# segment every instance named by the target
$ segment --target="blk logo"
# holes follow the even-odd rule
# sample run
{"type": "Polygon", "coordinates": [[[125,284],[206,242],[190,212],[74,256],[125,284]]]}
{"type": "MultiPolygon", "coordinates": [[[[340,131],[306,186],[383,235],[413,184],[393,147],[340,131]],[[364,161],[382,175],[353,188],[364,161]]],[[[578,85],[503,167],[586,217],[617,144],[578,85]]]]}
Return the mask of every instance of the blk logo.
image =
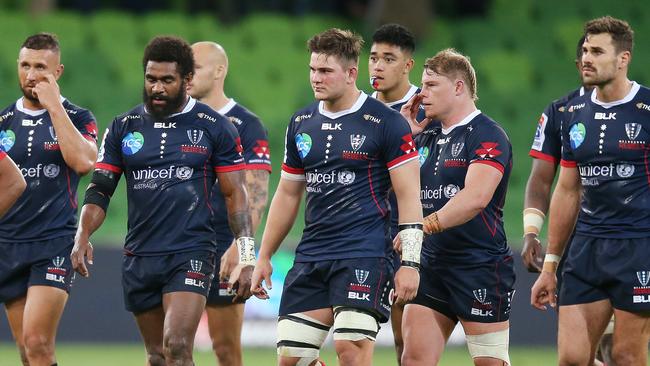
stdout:
{"type": "Polygon", "coordinates": [[[321,128],[321,130],[342,130],[342,123],[322,123],[321,128]]]}

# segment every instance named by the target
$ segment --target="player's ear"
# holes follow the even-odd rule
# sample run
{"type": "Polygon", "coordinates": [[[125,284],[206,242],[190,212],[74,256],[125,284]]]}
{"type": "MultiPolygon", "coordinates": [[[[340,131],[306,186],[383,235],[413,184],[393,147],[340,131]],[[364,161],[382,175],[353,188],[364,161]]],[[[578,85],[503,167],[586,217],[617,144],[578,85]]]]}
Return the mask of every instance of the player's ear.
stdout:
{"type": "Polygon", "coordinates": [[[348,80],[349,83],[356,83],[356,82],[358,75],[358,65],[354,64],[351,64],[347,72],[348,80]]]}
{"type": "Polygon", "coordinates": [[[63,64],[59,64],[55,69],[53,73],[54,78],[58,81],[59,77],[60,78],[64,71],[64,66],[63,64]]]}
{"type": "Polygon", "coordinates": [[[410,73],[414,66],[414,62],[413,58],[410,58],[410,56],[405,65],[405,73],[408,74],[410,73]]]}
{"type": "Polygon", "coordinates": [[[225,78],[227,74],[227,67],[224,65],[218,65],[215,70],[215,79],[225,79],[225,78]]]}
{"type": "Polygon", "coordinates": [[[192,81],[194,74],[193,72],[190,72],[183,78],[186,84],[190,83],[192,81]]]}
{"type": "Polygon", "coordinates": [[[620,53],[619,53],[618,57],[619,61],[619,64],[621,68],[625,68],[628,67],[631,60],[632,56],[630,51],[624,51],[620,53]]]}
{"type": "Polygon", "coordinates": [[[455,95],[458,96],[465,92],[465,84],[463,80],[461,79],[456,79],[455,82],[455,95]]]}

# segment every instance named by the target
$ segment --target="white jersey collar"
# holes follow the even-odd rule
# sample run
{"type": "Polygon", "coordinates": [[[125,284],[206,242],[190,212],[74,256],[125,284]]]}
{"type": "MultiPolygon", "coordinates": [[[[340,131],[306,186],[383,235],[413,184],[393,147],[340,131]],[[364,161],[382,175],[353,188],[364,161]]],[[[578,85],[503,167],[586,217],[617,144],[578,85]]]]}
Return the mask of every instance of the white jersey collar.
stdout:
{"type": "MultiPolygon", "coordinates": [[[[404,103],[405,103],[416,94],[418,88],[415,86],[411,84],[410,88],[409,89],[405,95],[399,100],[385,103],[387,106],[391,107],[397,104],[404,103]]],[[[378,92],[374,91],[371,96],[377,100],[377,96],[378,92]]]]}
{"type": "MultiPolygon", "coordinates": [[[[24,97],[20,97],[16,102],[16,109],[21,112],[31,116],[38,116],[48,111],[46,109],[34,110],[26,109],[24,106],[24,97]]],[[[60,96],[60,100],[62,104],[66,100],[67,99],[62,96],[60,96]]]]}
{"type": "Polygon", "coordinates": [[[232,110],[237,103],[236,102],[233,98],[230,98],[228,102],[228,103],[221,108],[217,111],[218,113],[225,116],[226,114],[232,110]]]}
{"type": "Polygon", "coordinates": [[[636,95],[640,89],[640,85],[636,82],[632,80],[632,87],[629,93],[622,99],[616,101],[608,102],[604,102],[597,100],[596,95],[596,88],[593,89],[591,96],[591,101],[596,104],[601,106],[604,108],[609,108],[630,102],[636,95]]]}
{"type": "Polygon", "coordinates": [[[359,96],[357,100],[354,104],[350,109],[344,110],[337,112],[329,112],[324,110],[324,102],[320,100],[318,107],[319,113],[328,118],[332,119],[336,119],[346,115],[354,113],[360,109],[367,99],[368,95],[361,91],[359,96]]]}
{"type": "Polygon", "coordinates": [[[481,112],[481,111],[477,109],[468,115],[462,120],[458,123],[455,124],[449,128],[448,129],[442,128],[442,134],[447,135],[456,128],[467,124],[472,121],[475,117],[482,113],[481,112]]]}

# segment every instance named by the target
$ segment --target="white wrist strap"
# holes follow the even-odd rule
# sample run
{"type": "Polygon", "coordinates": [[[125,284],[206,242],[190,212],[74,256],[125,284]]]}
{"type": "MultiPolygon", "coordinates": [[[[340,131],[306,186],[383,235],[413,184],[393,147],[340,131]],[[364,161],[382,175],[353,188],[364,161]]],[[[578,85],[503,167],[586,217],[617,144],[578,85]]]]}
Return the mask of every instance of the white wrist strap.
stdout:
{"type": "Polygon", "coordinates": [[[250,265],[254,266],[256,262],[255,251],[255,247],[254,238],[250,237],[238,237],[236,241],[239,257],[239,264],[250,265]]]}

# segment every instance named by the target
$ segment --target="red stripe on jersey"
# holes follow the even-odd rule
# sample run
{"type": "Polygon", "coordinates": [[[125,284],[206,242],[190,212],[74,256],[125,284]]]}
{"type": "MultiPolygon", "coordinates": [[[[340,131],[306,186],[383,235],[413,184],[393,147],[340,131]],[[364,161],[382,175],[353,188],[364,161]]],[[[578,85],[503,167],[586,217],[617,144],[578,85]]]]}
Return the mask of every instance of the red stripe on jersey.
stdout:
{"type": "Polygon", "coordinates": [[[560,164],[563,167],[571,168],[575,168],[577,167],[577,163],[574,161],[572,161],[561,159],[560,164]]]}
{"type": "Polygon", "coordinates": [[[389,162],[388,162],[387,166],[389,169],[407,160],[409,160],[418,156],[417,150],[411,152],[406,155],[401,156],[389,162]]]}
{"type": "Polygon", "coordinates": [[[66,168],[66,172],[67,186],[69,198],[72,207],[75,209],[77,208],[77,205],[75,197],[72,192],[71,184],[70,179],[70,170],[67,166],[66,168]]]}
{"type": "Polygon", "coordinates": [[[98,132],[97,128],[96,121],[89,121],[85,126],[86,132],[87,130],[87,135],[91,136],[92,139],[96,142],[98,132]]]}
{"type": "Polygon", "coordinates": [[[4,159],[7,155],[6,152],[2,151],[0,151],[0,161],[4,159]]]}
{"type": "Polygon", "coordinates": [[[93,136],[88,134],[83,134],[85,135],[82,135],[85,139],[95,144],[97,143],[97,139],[93,136]]]}
{"type": "Polygon", "coordinates": [[[481,211],[481,216],[486,227],[493,237],[495,236],[497,229],[497,220],[496,217],[492,226],[488,221],[488,219],[486,216],[484,211],[481,211]]]}
{"type": "Polygon", "coordinates": [[[242,163],[239,164],[238,164],[227,166],[222,166],[216,167],[214,168],[215,172],[220,173],[236,171],[245,169],[246,165],[242,163]]]}
{"type": "Polygon", "coordinates": [[[376,197],[373,186],[372,177],[372,163],[373,162],[369,161],[368,166],[368,178],[369,186],[371,193],[371,195],[376,205],[382,216],[383,218],[386,214],[386,211],[383,210],[380,205],[376,197]]]}
{"type": "Polygon", "coordinates": [[[256,146],[252,148],[253,152],[261,159],[261,158],[270,159],[270,148],[267,140],[258,140],[256,141],[257,145],[256,146]]]}
{"type": "Polygon", "coordinates": [[[552,163],[556,166],[559,162],[559,159],[558,159],[551,155],[535,150],[530,150],[529,155],[530,156],[536,159],[547,161],[552,163]]]}
{"type": "Polygon", "coordinates": [[[208,167],[207,168],[208,163],[207,159],[204,163],[203,171],[204,189],[204,197],[206,201],[207,206],[211,213],[214,214],[214,211],[211,205],[210,200],[210,192],[211,186],[209,186],[208,181],[208,177],[207,173],[208,167]]]}
{"type": "Polygon", "coordinates": [[[502,152],[496,148],[500,145],[496,142],[482,142],[481,144],[481,148],[475,150],[475,152],[479,157],[484,158],[494,158],[502,154],[502,152]]]}
{"type": "Polygon", "coordinates": [[[282,170],[288,173],[293,174],[303,175],[305,174],[304,169],[291,167],[285,164],[282,164],[282,170]]]}
{"type": "Polygon", "coordinates": [[[416,145],[414,141],[413,142],[412,134],[408,134],[403,136],[401,140],[405,142],[400,146],[400,148],[404,153],[408,154],[414,151],[417,151],[416,145]]]}
{"type": "Polygon", "coordinates": [[[646,149],[644,153],[644,161],[646,172],[647,182],[648,180],[648,185],[650,185],[650,169],[648,159],[649,150],[646,149]]]}
{"type": "Polygon", "coordinates": [[[267,164],[246,164],[246,170],[265,170],[269,172],[272,172],[272,168],[271,165],[267,164]]]}
{"type": "Polygon", "coordinates": [[[504,174],[504,167],[499,163],[494,161],[488,160],[476,160],[470,163],[472,164],[476,163],[488,165],[493,167],[498,170],[503,174],[504,174]]]}
{"type": "Polygon", "coordinates": [[[95,166],[95,169],[102,169],[110,171],[116,173],[121,173],[122,171],[122,169],[121,168],[110,164],[98,162],[95,166]]]}

